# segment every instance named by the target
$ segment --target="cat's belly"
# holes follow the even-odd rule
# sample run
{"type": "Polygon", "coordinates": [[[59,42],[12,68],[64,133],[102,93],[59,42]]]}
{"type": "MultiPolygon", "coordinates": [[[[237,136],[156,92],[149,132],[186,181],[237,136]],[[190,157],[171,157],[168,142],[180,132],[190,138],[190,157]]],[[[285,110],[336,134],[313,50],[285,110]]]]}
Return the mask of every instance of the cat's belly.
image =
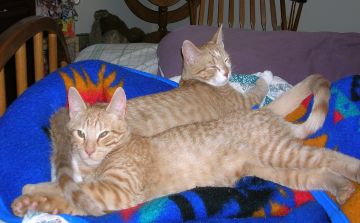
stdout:
{"type": "Polygon", "coordinates": [[[204,154],[193,154],[189,156],[189,154],[179,154],[170,164],[170,158],[167,157],[165,162],[161,164],[162,166],[161,170],[157,173],[158,175],[153,183],[154,186],[149,191],[152,196],[157,197],[180,192],[198,187],[212,186],[219,187],[226,187],[233,186],[237,180],[238,180],[243,176],[245,172],[243,169],[248,158],[242,151],[234,151],[230,147],[228,152],[219,151],[218,154],[209,152],[204,154]]]}

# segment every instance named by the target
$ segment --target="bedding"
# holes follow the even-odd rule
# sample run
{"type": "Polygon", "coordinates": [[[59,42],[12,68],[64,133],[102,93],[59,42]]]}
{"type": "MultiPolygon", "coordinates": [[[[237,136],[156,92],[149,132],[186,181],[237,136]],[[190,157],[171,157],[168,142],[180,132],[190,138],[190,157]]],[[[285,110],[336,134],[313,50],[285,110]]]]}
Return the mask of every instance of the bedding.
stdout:
{"type": "Polygon", "coordinates": [[[75,62],[84,60],[95,59],[106,61],[115,64],[131,68],[145,72],[155,74],[157,74],[158,70],[158,59],[156,54],[157,50],[158,44],[150,43],[126,43],[122,44],[97,44],[89,46],[82,50],[76,58],[75,62]]]}
{"type": "MultiPolygon", "coordinates": [[[[49,118],[57,109],[66,104],[66,90],[71,86],[75,86],[85,95],[85,99],[89,102],[109,100],[111,94],[117,86],[123,86],[129,99],[134,97],[172,89],[178,87],[176,83],[164,78],[146,73],[96,60],[87,60],[71,64],[51,74],[31,87],[10,106],[4,116],[0,118],[0,160],[2,164],[0,168],[0,177],[3,181],[0,185],[0,220],[7,222],[19,222],[23,220],[13,216],[9,209],[11,201],[21,193],[21,189],[24,184],[41,182],[50,180],[50,141],[44,130],[49,126],[49,118]]],[[[130,209],[112,213],[99,217],[81,217],[65,215],[57,216],[41,215],[36,220],[37,213],[28,213],[27,222],[50,222],[50,220],[76,222],[180,222],[184,221],[195,222],[201,221],[214,222],[224,221],[249,222],[327,222],[331,220],[339,222],[349,222],[343,213],[347,213],[350,219],[360,219],[357,213],[349,213],[344,206],[344,212],[323,192],[319,191],[296,191],[253,177],[247,177],[240,180],[234,188],[199,188],[168,196],[162,197],[130,209]]],[[[309,138],[308,142],[320,146],[324,145],[356,157],[360,158],[360,139],[352,135],[358,133],[360,120],[360,76],[349,76],[333,83],[331,91],[330,111],[328,115],[323,128],[309,138]]],[[[305,101],[287,118],[292,121],[301,120],[306,117],[311,109],[311,96],[304,95],[305,101]]],[[[234,84],[246,85],[253,84],[256,79],[255,74],[244,78],[239,73],[238,78],[233,79],[234,84]]],[[[348,203],[359,206],[358,190],[348,203]]]]}
{"type": "MultiPolygon", "coordinates": [[[[302,80],[307,76],[314,73],[320,73],[332,81],[337,80],[345,75],[360,73],[360,33],[311,32],[299,32],[285,31],[261,32],[237,29],[223,28],[225,50],[229,53],[232,63],[232,69],[234,73],[252,74],[259,71],[270,70],[291,84],[295,84],[302,80]]],[[[218,27],[202,26],[185,26],[171,32],[163,38],[159,44],[157,52],[159,60],[159,73],[168,78],[181,74],[182,67],[181,46],[184,40],[187,39],[193,42],[197,45],[201,45],[208,41],[216,31],[218,27]]]]}

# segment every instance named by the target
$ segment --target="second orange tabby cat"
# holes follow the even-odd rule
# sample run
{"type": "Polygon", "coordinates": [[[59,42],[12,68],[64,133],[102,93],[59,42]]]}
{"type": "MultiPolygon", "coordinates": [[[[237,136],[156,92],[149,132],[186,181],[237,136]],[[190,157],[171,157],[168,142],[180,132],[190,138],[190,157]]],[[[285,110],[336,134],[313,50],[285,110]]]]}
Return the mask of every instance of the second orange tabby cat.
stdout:
{"type": "MultiPolygon", "coordinates": [[[[48,184],[25,187],[25,194],[16,199],[12,205],[13,212],[21,217],[29,209],[53,213],[85,214],[96,215],[111,211],[128,208],[138,204],[165,195],[175,193],[200,186],[232,186],[241,176],[256,176],[299,190],[326,190],[334,194],[340,203],[345,202],[354,190],[351,180],[360,183],[360,161],[346,155],[324,148],[320,149],[304,145],[293,130],[293,125],[267,109],[257,110],[239,110],[217,120],[180,126],[150,137],[144,137],[132,134],[125,117],[126,99],[124,91],[120,88],[115,92],[109,105],[101,104],[87,107],[75,88],[70,88],[69,93],[69,111],[70,119],[68,126],[71,136],[74,160],[80,168],[74,173],[81,179],[77,184],[80,189],[71,191],[71,203],[55,184],[48,184]],[[97,212],[89,212],[79,207],[84,198],[89,200],[98,208],[97,212]]],[[[58,182],[66,188],[72,186],[65,177],[58,182]]]]}

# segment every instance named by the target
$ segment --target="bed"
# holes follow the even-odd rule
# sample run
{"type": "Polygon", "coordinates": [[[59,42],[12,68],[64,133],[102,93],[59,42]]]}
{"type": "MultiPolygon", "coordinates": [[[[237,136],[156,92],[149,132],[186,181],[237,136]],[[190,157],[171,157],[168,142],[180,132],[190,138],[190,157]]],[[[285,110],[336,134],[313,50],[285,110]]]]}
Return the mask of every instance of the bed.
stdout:
{"type": "MultiPolygon", "coordinates": [[[[21,85],[20,97],[13,102],[0,119],[0,129],[1,161],[0,175],[2,182],[0,186],[0,220],[7,222],[19,222],[23,220],[12,215],[8,207],[13,199],[19,195],[24,184],[50,180],[50,141],[44,130],[49,125],[48,119],[57,109],[66,104],[66,90],[71,86],[77,86],[80,90],[95,94],[94,101],[102,100],[115,86],[123,86],[129,98],[172,89],[178,85],[167,78],[181,74],[180,46],[184,39],[189,39],[197,45],[207,41],[216,28],[205,26],[189,26],[176,30],[165,36],[156,48],[159,67],[164,77],[102,61],[86,58],[70,64],[66,50],[63,46],[63,36],[49,19],[37,17],[23,20],[18,27],[31,22],[36,31],[26,33],[21,30],[16,31],[23,34],[22,43],[41,30],[54,41],[56,35],[59,42],[50,55],[52,65],[42,66],[52,68],[48,71],[41,70],[39,81],[26,90],[26,83],[21,85]],[[51,73],[43,78],[44,73],[51,73]]],[[[360,34],[273,32],[238,31],[225,28],[224,32],[225,46],[229,52],[234,64],[234,76],[241,85],[252,85],[256,79],[254,74],[267,69],[294,85],[312,72],[320,72],[333,81],[330,110],[327,120],[322,129],[309,139],[309,143],[324,145],[359,158],[360,139],[353,134],[359,134],[360,112],[359,96],[360,80],[358,74],[360,70],[360,34]]],[[[46,220],[77,222],[197,222],[201,221],[214,222],[224,221],[249,222],[355,222],[360,220],[357,210],[360,205],[360,195],[358,189],[349,201],[340,207],[333,201],[329,195],[321,191],[296,191],[256,178],[242,178],[234,188],[197,188],[177,194],[160,198],[127,210],[111,213],[101,217],[53,216],[35,213],[27,215],[25,221],[46,220]]],[[[304,101],[287,118],[291,121],[301,120],[306,117],[308,109],[311,105],[311,96],[304,95],[304,101]]],[[[11,39],[12,34],[0,35],[0,49],[8,49],[8,54],[18,52],[11,39]]],[[[10,57],[0,54],[0,67],[4,65],[10,57]]],[[[284,88],[283,82],[277,87],[284,88]]]]}

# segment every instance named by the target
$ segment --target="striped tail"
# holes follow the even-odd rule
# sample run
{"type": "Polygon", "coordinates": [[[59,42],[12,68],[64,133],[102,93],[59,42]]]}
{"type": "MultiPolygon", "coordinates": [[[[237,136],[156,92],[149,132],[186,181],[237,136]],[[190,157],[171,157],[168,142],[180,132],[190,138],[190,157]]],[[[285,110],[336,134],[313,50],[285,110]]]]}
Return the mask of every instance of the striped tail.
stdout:
{"type": "Polygon", "coordinates": [[[72,151],[70,138],[70,134],[67,129],[65,124],[69,122],[69,116],[67,110],[64,108],[58,111],[51,119],[51,135],[53,150],[52,160],[54,177],[63,192],[65,198],[71,205],[77,209],[75,212],[79,214],[79,213],[95,215],[101,215],[105,214],[99,206],[87,195],[82,191],[79,185],[75,181],[73,177],[74,175],[74,171],[72,163],[72,151]]]}
{"type": "Polygon", "coordinates": [[[330,82],[321,75],[319,74],[314,74],[309,76],[301,82],[288,91],[286,92],[277,99],[265,107],[275,113],[283,117],[284,117],[293,111],[303,101],[306,96],[313,94],[314,98],[314,101],[311,113],[306,121],[300,124],[295,124],[291,125],[293,132],[297,138],[304,138],[320,129],[323,125],[329,108],[330,90],[330,82]]]}

